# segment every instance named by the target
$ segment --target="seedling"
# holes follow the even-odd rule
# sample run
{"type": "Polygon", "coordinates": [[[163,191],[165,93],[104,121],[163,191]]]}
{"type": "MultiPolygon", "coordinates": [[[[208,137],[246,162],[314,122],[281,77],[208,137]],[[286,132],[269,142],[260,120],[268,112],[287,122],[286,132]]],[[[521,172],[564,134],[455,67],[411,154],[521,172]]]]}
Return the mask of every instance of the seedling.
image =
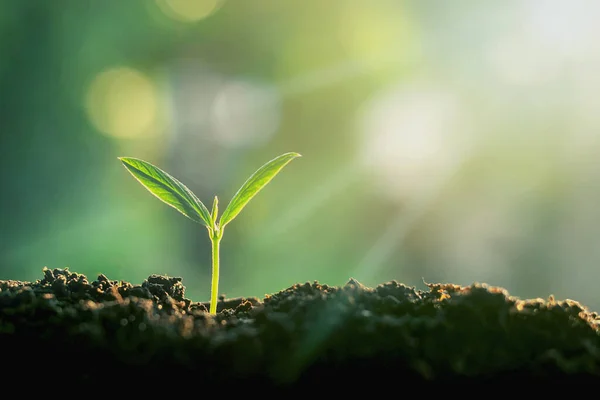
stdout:
{"type": "Polygon", "coordinates": [[[193,192],[178,180],[159,168],[143,160],[127,157],[119,157],[119,159],[131,174],[148,190],[159,199],[195,222],[202,224],[207,228],[212,246],[212,273],[210,307],[210,314],[216,314],[219,278],[219,254],[220,244],[226,225],[233,220],[256,194],[271,181],[276,174],[293,159],[302,155],[294,152],[290,152],[281,155],[266,163],[250,176],[235,194],[217,222],[218,210],[218,199],[215,195],[211,213],[193,192]]]}

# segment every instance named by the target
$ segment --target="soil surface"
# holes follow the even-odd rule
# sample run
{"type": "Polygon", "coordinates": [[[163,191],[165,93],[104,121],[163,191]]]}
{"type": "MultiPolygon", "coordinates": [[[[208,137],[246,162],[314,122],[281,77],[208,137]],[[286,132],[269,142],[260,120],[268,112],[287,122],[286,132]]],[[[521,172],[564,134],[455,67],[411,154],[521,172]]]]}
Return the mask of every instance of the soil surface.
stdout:
{"type": "Polygon", "coordinates": [[[263,298],[220,299],[217,316],[208,315],[208,303],[194,302],[186,298],[182,278],[152,275],[139,285],[111,280],[102,274],[90,282],[86,276],[64,269],[44,269],[43,278],[35,282],[0,281],[0,354],[3,367],[0,379],[7,383],[26,377],[32,381],[58,385],[72,382],[146,384],[236,385],[259,388],[295,389],[320,386],[361,390],[365,386],[434,383],[600,383],[600,317],[576,301],[548,299],[523,300],[510,296],[504,289],[481,284],[465,287],[449,284],[427,284],[429,290],[421,291],[393,281],[369,289],[352,279],[342,288],[313,283],[298,284],[263,298]]]}

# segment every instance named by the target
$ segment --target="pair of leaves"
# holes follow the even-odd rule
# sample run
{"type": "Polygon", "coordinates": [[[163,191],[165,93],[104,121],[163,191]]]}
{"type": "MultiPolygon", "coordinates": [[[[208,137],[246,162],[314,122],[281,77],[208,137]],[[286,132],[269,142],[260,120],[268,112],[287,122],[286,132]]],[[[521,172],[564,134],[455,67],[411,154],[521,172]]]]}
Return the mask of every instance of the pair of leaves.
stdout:
{"type": "MultiPolygon", "coordinates": [[[[119,157],[119,159],[131,174],[149,191],[159,199],[194,221],[206,225],[210,230],[215,228],[218,210],[216,196],[213,205],[212,214],[191,190],[178,180],[159,168],[145,161],[136,158],[126,157],[119,157]]],[[[299,153],[290,152],[281,155],[266,163],[247,179],[234,196],[220,218],[218,225],[221,229],[234,219],[254,196],[274,178],[280,170],[296,157],[300,157],[299,153]]]]}

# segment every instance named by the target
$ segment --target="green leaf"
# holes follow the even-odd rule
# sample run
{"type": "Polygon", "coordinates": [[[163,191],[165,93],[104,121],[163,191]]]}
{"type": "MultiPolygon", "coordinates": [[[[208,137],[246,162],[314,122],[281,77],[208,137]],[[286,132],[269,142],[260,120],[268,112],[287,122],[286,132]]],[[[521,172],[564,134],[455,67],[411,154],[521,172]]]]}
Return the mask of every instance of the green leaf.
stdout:
{"type": "Polygon", "coordinates": [[[195,194],[178,180],[159,168],[145,161],[139,159],[127,157],[119,157],[119,159],[131,174],[149,191],[159,199],[194,221],[205,225],[210,228],[212,228],[210,213],[202,202],[197,198],[195,194]]]}
{"type": "Polygon", "coordinates": [[[293,159],[301,156],[300,154],[293,152],[283,154],[268,162],[258,169],[242,186],[236,193],[221,216],[219,224],[222,228],[235,218],[251,199],[264,187],[268,184],[279,171],[293,159]]]}

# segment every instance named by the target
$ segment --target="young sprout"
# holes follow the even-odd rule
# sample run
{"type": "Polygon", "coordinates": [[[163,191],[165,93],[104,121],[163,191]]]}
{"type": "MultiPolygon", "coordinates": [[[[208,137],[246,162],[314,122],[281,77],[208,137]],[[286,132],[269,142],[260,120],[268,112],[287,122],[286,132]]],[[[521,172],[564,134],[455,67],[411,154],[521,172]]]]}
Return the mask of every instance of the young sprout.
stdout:
{"type": "Polygon", "coordinates": [[[250,176],[235,194],[217,222],[218,210],[218,199],[215,195],[211,213],[194,193],[178,180],[159,168],[143,160],[127,157],[119,157],[119,159],[131,174],[148,190],[159,199],[192,220],[203,225],[207,228],[212,246],[212,276],[210,306],[210,314],[216,314],[219,278],[219,247],[226,225],[233,220],[254,196],[273,179],[276,174],[293,159],[302,155],[294,152],[290,152],[281,155],[266,163],[250,176]]]}

